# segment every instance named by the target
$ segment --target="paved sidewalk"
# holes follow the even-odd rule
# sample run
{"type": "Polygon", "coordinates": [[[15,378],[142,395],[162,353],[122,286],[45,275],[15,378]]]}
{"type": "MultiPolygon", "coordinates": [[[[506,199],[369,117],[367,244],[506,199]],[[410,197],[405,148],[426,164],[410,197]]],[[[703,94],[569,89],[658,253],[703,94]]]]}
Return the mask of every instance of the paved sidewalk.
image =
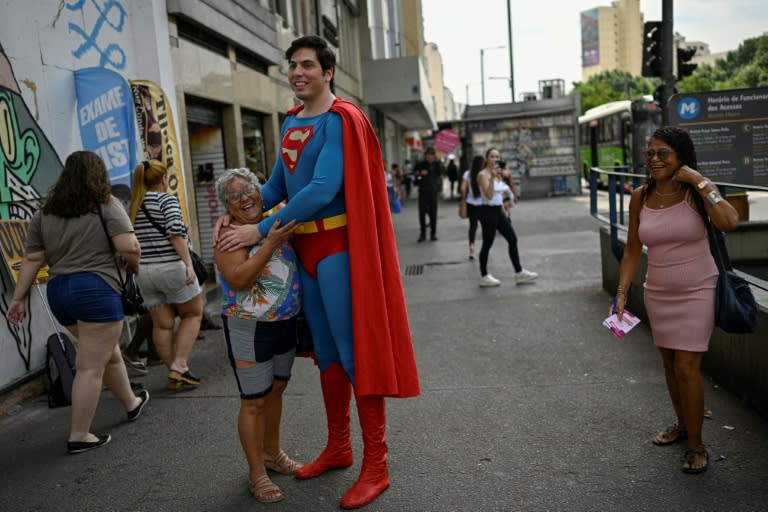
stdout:
{"type": "MultiPolygon", "coordinates": [[[[711,451],[710,471],[696,477],[679,471],[683,446],[656,447],[649,442],[655,433],[673,420],[660,361],[644,324],[619,341],[600,325],[610,300],[601,287],[598,223],[589,216],[588,196],[523,201],[512,213],[523,265],[541,274],[537,284],[516,286],[503,239],[497,238],[488,268],[503,283],[499,288],[479,289],[477,262],[467,260],[466,221],[458,218],[456,201],[442,201],[439,208],[438,242],[419,242],[415,197],[405,202],[402,213],[394,216],[411,324],[423,390],[418,399],[388,400],[388,437],[392,487],[365,510],[391,512],[431,511],[764,510],[768,505],[768,421],[742,406],[739,399],[706,378],[706,401],[715,418],[705,422],[704,437],[711,451]]],[[[126,424],[118,403],[105,392],[93,427],[96,432],[111,432],[114,441],[102,449],[72,457],[64,452],[70,409],[48,409],[43,398],[26,404],[20,413],[0,419],[0,509],[12,511],[325,511],[338,510],[338,499],[358,474],[361,449],[355,413],[352,417],[356,466],[309,481],[297,481],[278,475],[273,478],[286,494],[285,502],[261,507],[247,493],[246,467],[236,433],[238,396],[224,352],[222,331],[205,331],[192,357],[193,370],[205,380],[198,390],[166,392],[163,369],[155,367],[141,380],[153,396],[140,421],[126,424]]],[[[317,372],[309,360],[298,359],[285,401],[282,443],[291,456],[308,461],[325,443],[325,426],[317,372]]]]}

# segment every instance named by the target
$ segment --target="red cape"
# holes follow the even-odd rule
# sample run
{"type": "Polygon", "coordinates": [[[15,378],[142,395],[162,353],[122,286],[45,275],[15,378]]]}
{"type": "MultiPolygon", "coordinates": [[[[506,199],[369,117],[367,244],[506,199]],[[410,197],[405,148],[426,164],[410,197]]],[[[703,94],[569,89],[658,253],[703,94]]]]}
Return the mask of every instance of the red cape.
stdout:
{"type": "MultiPolygon", "coordinates": [[[[357,106],[337,97],[329,110],[339,115],[342,121],[344,156],[344,182],[350,261],[355,378],[355,394],[362,396],[372,395],[404,398],[417,396],[420,392],[418,375],[409,325],[394,232],[389,206],[381,150],[376,134],[367,118],[357,106]]],[[[287,112],[294,115],[303,109],[303,104],[287,112]]]]}

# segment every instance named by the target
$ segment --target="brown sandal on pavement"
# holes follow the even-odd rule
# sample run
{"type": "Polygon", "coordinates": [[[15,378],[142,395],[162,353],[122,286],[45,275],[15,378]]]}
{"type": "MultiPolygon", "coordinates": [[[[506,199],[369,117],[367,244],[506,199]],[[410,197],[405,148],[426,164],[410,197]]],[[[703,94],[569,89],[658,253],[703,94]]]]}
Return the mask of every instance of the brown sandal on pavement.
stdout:
{"type": "Polygon", "coordinates": [[[249,481],[249,490],[256,500],[264,504],[276,503],[283,500],[284,496],[280,488],[271,481],[267,475],[264,475],[255,482],[249,481]]]}
{"type": "Polygon", "coordinates": [[[696,474],[704,472],[707,470],[708,466],[709,455],[705,445],[702,445],[694,449],[686,449],[683,458],[682,472],[690,474],[696,474]],[[694,465],[698,458],[699,460],[703,459],[703,465],[696,467],[694,465]]]}
{"type": "Polygon", "coordinates": [[[292,459],[281,449],[276,457],[269,458],[265,455],[263,459],[264,466],[268,469],[284,475],[293,475],[297,469],[303,468],[303,464],[292,459]]]}
{"type": "Polygon", "coordinates": [[[678,427],[678,424],[673,424],[662,432],[658,433],[652,442],[656,445],[661,446],[669,445],[688,438],[687,429],[678,427]]]}

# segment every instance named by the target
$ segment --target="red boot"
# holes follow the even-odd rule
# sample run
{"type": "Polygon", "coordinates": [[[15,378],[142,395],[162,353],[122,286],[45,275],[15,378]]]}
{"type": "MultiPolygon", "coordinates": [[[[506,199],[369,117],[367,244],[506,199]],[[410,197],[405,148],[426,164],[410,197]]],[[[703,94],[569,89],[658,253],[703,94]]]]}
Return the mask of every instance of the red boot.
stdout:
{"type": "Polygon", "coordinates": [[[305,465],[294,473],[294,477],[298,479],[309,479],[317,477],[330,470],[350,467],[353,463],[353,456],[350,435],[350,403],[352,386],[344,369],[338,363],[332,363],[326,370],[321,372],[321,384],[327,419],[328,436],[326,447],[314,461],[305,465]]]}
{"type": "Polygon", "coordinates": [[[387,448],[385,436],[386,422],[384,397],[370,396],[368,397],[356,397],[357,408],[361,427],[364,446],[364,456],[360,474],[357,480],[341,499],[340,504],[343,509],[354,509],[362,507],[374,501],[390,485],[387,466],[387,448]]]}

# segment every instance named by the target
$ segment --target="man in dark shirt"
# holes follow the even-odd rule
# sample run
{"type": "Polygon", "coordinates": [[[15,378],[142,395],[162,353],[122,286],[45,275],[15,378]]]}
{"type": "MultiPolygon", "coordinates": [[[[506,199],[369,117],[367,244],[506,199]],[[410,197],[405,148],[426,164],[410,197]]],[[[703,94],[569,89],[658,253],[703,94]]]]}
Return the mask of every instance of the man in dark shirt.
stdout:
{"type": "Polygon", "coordinates": [[[433,241],[437,241],[436,232],[438,197],[441,195],[442,189],[444,170],[441,162],[435,158],[435,151],[433,147],[428,147],[425,152],[425,160],[420,161],[414,168],[415,183],[419,189],[418,202],[419,212],[420,234],[417,242],[423,242],[426,238],[426,216],[429,216],[430,238],[433,241]]]}

